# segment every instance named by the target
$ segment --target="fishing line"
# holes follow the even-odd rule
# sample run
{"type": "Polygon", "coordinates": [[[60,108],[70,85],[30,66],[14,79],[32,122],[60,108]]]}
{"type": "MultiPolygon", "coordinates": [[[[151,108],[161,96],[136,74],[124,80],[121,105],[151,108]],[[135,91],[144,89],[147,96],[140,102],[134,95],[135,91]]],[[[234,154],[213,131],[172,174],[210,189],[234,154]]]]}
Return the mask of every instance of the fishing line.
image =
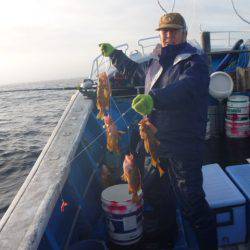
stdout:
{"type": "Polygon", "coordinates": [[[130,136],[129,132],[130,128],[126,121],[124,117],[123,118],[122,114],[115,101],[113,99],[113,102],[115,105],[121,117],[122,116],[122,118],[125,124],[127,130],[128,142],[129,150],[131,153],[131,143],[130,136]]]}
{"type": "MultiPolygon", "coordinates": [[[[68,165],[73,162],[76,158],[86,150],[103,135],[106,131],[107,130],[103,130],[103,132],[102,132],[97,136],[85,147],[71,160],[69,161],[68,165]]],[[[125,115],[133,108],[131,107],[129,107],[126,111],[119,116],[114,122],[115,123],[125,115]]]]}
{"type": "MultiPolygon", "coordinates": [[[[122,114],[119,108],[118,107],[118,106],[112,97],[110,98],[112,99],[114,104],[115,104],[116,108],[118,111],[121,116],[122,114]]],[[[124,117],[122,117],[123,120],[127,129],[128,130],[129,130],[129,126],[126,121],[124,117]]]]}

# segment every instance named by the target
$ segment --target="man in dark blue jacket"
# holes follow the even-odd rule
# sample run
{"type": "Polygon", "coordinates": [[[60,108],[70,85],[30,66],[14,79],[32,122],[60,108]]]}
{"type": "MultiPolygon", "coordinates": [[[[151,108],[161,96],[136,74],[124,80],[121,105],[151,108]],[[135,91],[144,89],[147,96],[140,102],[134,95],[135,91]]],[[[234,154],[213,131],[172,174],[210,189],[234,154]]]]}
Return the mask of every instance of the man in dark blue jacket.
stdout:
{"type": "Polygon", "coordinates": [[[160,166],[164,167],[166,172],[157,182],[145,182],[144,189],[145,199],[150,198],[150,189],[157,185],[158,194],[160,221],[165,231],[164,239],[169,243],[173,243],[175,239],[175,234],[177,227],[175,218],[176,202],[181,209],[184,215],[191,225],[196,233],[200,249],[212,250],[217,249],[216,227],[215,218],[206,200],[202,185],[202,174],[201,169],[204,150],[204,144],[207,116],[207,105],[209,78],[208,66],[200,52],[186,41],[187,31],[185,20],[179,13],[169,13],[161,17],[158,29],[160,36],[162,48],[159,60],[153,59],[145,63],[139,64],[129,59],[122,51],[114,49],[111,45],[106,43],[100,45],[103,55],[111,58],[113,64],[127,79],[131,79],[133,83],[141,85],[145,84],[145,94],[137,95],[132,103],[132,108],[137,112],[143,115],[148,115],[149,120],[158,128],[157,137],[160,142],[158,155],[160,166]]]}

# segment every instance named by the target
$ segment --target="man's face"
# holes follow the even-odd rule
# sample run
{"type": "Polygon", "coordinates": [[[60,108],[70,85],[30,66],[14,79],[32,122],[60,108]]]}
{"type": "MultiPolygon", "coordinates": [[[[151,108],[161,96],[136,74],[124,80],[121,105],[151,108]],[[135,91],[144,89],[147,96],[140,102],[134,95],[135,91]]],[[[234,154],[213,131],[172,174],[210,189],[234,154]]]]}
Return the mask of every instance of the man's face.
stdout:
{"type": "Polygon", "coordinates": [[[161,43],[162,47],[166,47],[166,46],[171,44],[173,45],[177,45],[186,41],[186,36],[187,34],[185,30],[183,29],[162,29],[164,30],[160,30],[160,35],[161,43]]]}

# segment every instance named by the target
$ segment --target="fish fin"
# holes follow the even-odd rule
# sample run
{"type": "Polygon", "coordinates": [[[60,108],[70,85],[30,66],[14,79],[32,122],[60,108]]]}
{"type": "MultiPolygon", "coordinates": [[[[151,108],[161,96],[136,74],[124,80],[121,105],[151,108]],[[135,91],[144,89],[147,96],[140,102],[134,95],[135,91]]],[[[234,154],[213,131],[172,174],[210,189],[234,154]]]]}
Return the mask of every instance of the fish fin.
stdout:
{"type": "Polygon", "coordinates": [[[97,119],[103,120],[104,116],[103,112],[100,111],[97,115],[97,119]]]}
{"type": "Polygon", "coordinates": [[[155,160],[151,155],[151,164],[155,167],[157,167],[157,160],[155,160]]]}
{"type": "Polygon", "coordinates": [[[161,178],[163,176],[165,172],[162,167],[159,166],[159,164],[157,164],[157,168],[159,172],[161,178]]]}
{"type": "Polygon", "coordinates": [[[122,180],[125,180],[124,173],[121,177],[122,180]]]}
{"type": "Polygon", "coordinates": [[[162,177],[164,175],[165,171],[163,170],[161,169],[163,168],[159,168],[160,177],[162,177]]]}
{"type": "Polygon", "coordinates": [[[140,199],[137,193],[138,192],[134,193],[133,192],[132,198],[132,202],[136,204],[139,204],[140,203],[140,199]]]}
{"type": "Polygon", "coordinates": [[[151,130],[153,134],[156,134],[157,133],[157,129],[151,122],[147,121],[147,125],[151,130]]]}
{"type": "Polygon", "coordinates": [[[126,182],[127,182],[127,178],[125,174],[124,173],[121,177],[122,180],[126,182]]]}

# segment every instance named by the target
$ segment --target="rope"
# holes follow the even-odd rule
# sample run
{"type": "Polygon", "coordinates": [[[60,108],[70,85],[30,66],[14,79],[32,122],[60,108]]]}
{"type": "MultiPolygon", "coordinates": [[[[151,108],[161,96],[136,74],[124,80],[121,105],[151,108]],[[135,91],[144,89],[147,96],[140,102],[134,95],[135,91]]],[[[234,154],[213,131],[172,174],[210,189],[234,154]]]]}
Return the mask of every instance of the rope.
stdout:
{"type": "Polygon", "coordinates": [[[167,11],[164,9],[159,0],[158,1],[157,0],[158,4],[163,11],[164,12],[167,14],[167,11]]]}
{"type": "MultiPolygon", "coordinates": [[[[157,0],[158,4],[163,11],[164,12],[167,14],[168,13],[161,4],[159,0],[157,0]]],[[[173,0],[173,4],[171,10],[172,13],[174,10],[175,4],[175,0],[173,0]]]]}
{"type": "Polygon", "coordinates": [[[244,22],[248,24],[250,24],[250,21],[249,21],[241,16],[237,10],[234,4],[233,0],[231,0],[231,3],[234,10],[237,16],[244,22]]]}
{"type": "Polygon", "coordinates": [[[174,0],[171,12],[175,11],[174,10],[175,4],[175,0],[174,0]]]}

